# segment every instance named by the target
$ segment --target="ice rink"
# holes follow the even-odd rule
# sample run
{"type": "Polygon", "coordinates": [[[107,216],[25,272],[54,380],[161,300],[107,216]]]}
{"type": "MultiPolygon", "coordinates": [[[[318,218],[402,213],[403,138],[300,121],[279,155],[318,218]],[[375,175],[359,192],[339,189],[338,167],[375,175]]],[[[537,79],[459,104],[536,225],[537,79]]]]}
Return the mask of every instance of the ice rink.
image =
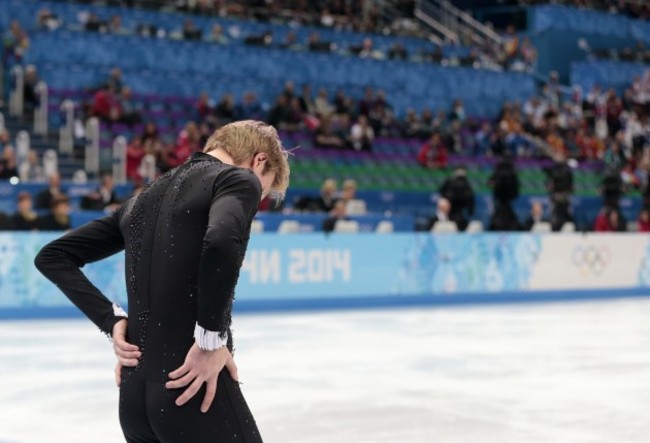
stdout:
{"type": "MultiPolygon", "coordinates": [[[[403,309],[280,314],[240,314],[234,320],[236,355],[243,390],[266,442],[293,443],[443,442],[448,443],[577,443],[650,442],[650,298],[609,301],[548,304],[496,305],[481,307],[403,309]]],[[[73,442],[94,443],[123,441],[117,418],[118,391],[113,382],[114,359],[109,342],[87,320],[0,321],[0,442],[73,442]]]]}

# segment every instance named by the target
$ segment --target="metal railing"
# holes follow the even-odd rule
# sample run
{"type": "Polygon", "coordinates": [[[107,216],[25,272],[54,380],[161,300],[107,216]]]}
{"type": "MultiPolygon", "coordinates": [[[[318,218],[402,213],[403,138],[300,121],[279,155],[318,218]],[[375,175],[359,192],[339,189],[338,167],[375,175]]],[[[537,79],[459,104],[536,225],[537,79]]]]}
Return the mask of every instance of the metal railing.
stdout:
{"type": "Polygon", "coordinates": [[[34,134],[44,136],[48,135],[48,107],[49,97],[48,86],[44,81],[40,81],[36,86],[36,90],[39,96],[39,104],[34,111],[34,134]]]}
{"type": "Polygon", "coordinates": [[[112,157],[113,161],[112,168],[112,172],[113,178],[116,184],[123,184],[127,182],[126,170],[127,154],[127,139],[123,136],[119,136],[114,139],[112,150],[112,157]]]}
{"type": "Polygon", "coordinates": [[[85,158],[85,170],[89,176],[96,176],[99,174],[100,166],[100,124],[98,119],[92,116],[86,123],[86,135],[85,158]]]}
{"type": "Polygon", "coordinates": [[[58,174],[59,170],[58,165],[58,156],[57,152],[53,149],[48,149],[43,156],[43,169],[45,177],[49,177],[53,174],[58,174]]]}
{"type": "Polygon", "coordinates": [[[10,90],[9,101],[9,111],[11,116],[22,116],[24,109],[24,71],[22,67],[18,65],[13,68],[13,73],[15,80],[14,86],[15,86],[13,90],[10,90]]]}
{"type": "Polygon", "coordinates": [[[459,43],[460,41],[459,35],[441,22],[438,16],[438,9],[429,1],[419,0],[416,2],[415,17],[429,27],[434,32],[433,37],[437,39],[440,42],[444,42],[459,43]]]}
{"type": "Polygon", "coordinates": [[[67,99],[61,103],[61,110],[64,114],[64,124],[59,130],[59,152],[62,154],[73,155],[74,139],[74,110],[75,106],[73,100],[67,99]]]}
{"type": "Polygon", "coordinates": [[[447,0],[418,0],[416,3],[416,16],[422,21],[440,32],[446,29],[446,35],[453,36],[450,40],[457,43],[461,42],[461,37],[468,37],[474,44],[483,45],[489,42],[501,46],[504,42],[503,38],[493,30],[475,19],[469,14],[456,7],[447,0]]]}

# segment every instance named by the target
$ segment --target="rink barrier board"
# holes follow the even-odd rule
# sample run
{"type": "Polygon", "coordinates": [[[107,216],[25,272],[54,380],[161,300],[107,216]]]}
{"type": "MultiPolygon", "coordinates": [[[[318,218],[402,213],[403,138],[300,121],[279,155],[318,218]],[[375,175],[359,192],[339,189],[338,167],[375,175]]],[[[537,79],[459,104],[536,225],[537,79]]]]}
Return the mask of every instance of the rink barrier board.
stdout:
{"type": "MultiPolygon", "coordinates": [[[[242,312],[292,310],[451,305],[513,302],[568,300],[650,295],[650,236],[642,234],[514,234],[496,233],[437,235],[412,233],[339,235],[311,234],[289,235],[265,234],[252,236],[236,292],[236,309],[242,312]]],[[[43,245],[60,235],[55,233],[0,233],[0,318],[58,317],[74,315],[75,309],[65,297],[33,267],[33,258],[43,245]]],[[[111,300],[126,306],[123,253],[83,268],[89,279],[111,300]]]]}
{"type": "MultiPolygon", "coordinates": [[[[563,292],[545,291],[491,294],[456,294],[452,296],[396,296],[392,295],[382,296],[296,299],[258,300],[235,301],[234,314],[247,314],[281,312],[291,312],[374,309],[403,309],[421,307],[425,308],[475,306],[484,306],[513,304],[594,301],[650,297],[650,290],[639,288],[628,288],[626,289],[576,290],[563,292]]],[[[73,306],[60,306],[56,307],[8,308],[0,308],[0,320],[14,320],[83,318],[82,313],[73,306]]]]}

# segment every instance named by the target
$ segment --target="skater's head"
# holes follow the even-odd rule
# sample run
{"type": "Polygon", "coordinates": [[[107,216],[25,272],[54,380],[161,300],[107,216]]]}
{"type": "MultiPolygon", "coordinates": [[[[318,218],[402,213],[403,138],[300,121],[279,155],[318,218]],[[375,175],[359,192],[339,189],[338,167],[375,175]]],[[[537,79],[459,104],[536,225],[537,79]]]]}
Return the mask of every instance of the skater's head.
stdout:
{"type": "Polygon", "coordinates": [[[261,181],[264,199],[271,191],[283,197],[288,186],[290,169],[288,162],[288,153],[283,147],[275,128],[263,122],[250,120],[245,120],[232,123],[224,126],[219,129],[208,139],[204,151],[238,167],[251,169],[261,181]]]}

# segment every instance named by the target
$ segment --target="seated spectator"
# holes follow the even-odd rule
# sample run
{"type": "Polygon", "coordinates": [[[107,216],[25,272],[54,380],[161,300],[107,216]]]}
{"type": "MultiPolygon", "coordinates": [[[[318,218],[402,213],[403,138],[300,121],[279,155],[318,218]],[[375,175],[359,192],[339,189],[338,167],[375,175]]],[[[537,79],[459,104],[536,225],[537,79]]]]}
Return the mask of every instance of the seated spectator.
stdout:
{"type": "Polygon", "coordinates": [[[169,147],[163,151],[162,160],[167,166],[168,168],[172,168],[178,166],[186,161],[192,153],[199,151],[201,147],[200,143],[201,139],[199,128],[194,122],[188,122],[183,130],[179,134],[176,141],[176,144],[170,148],[169,147]]]}
{"type": "Polygon", "coordinates": [[[221,125],[225,124],[230,123],[236,120],[236,111],[234,98],[232,94],[224,94],[221,100],[214,109],[214,114],[217,119],[221,125]]]}
{"type": "Polygon", "coordinates": [[[326,117],[321,120],[320,127],[316,130],[314,142],[316,147],[321,147],[326,148],[330,147],[343,149],[346,145],[346,142],[344,137],[334,131],[331,124],[332,118],[330,117],[326,117]]]}
{"type": "Polygon", "coordinates": [[[162,144],[157,126],[154,122],[146,122],[142,136],[142,143],[145,147],[152,147],[156,148],[155,151],[159,152],[162,144]]]}
{"type": "Polygon", "coordinates": [[[621,170],[627,161],[623,148],[619,140],[610,140],[605,151],[603,158],[605,164],[608,168],[621,170]]]}
{"type": "Polygon", "coordinates": [[[124,86],[125,86],[122,77],[122,72],[120,68],[116,67],[111,70],[109,77],[104,85],[111,87],[114,94],[119,94],[124,86]]]}
{"type": "Polygon", "coordinates": [[[212,107],[210,98],[207,92],[201,92],[201,93],[197,102],[195,105],[195,111],[197,120],[205,120],[209,115],[213,113],[213,109],[212,107]]]}
{"type": "Polygon", "coordinates": [[[382,52],[375,49],[373,41],[371,38],[365,38],[362,43],[360,47],[351,46],[350,51],[355,54],[360,58],[384,59],[384,55],[382,52]]]}
{"type": "Polygon", "coordinates": [[[0,211],[0,231],[7,231],[12,230],[12,222],[11,220],[4,212],[0,211]]]}
{"type": "Polygon", "coordinates": [[[336,201],[337,184],[334,179],[327,179],[322,183],[320,190],[320,195],[316,198],[309,196],[299,196],[294,199],[293,209],[297,211],[318,212],[330,212],[333,208],[336,201]]]}
{"type": "Polygon", "coordinates": [[[346,203],[342,200],[338,200],[334,205],[334,207],[330,213],[328,218],[324,220],[322,226],[322,230],[326,233],[330,233],[335,230],[336,223],[340,220],[348,220],[346,209],[346,203]]]}
{"type": "Polygon", "coordinates": [[[5,144],[3,150],[2,156],[0,159],[0,179],[10,179],[18,176],[18,173],[16,159],[14,148],[9,144],[5,144]]]}
{"type": "Polygon", "coordinates": [[[70,206],[68,196],[58,196],[52,201],[52,205],[50,213],[42,217],[38,217],[38,229],[45,231],[59,231],[71,229],[70,218],[70,206]]]}
{"type": "Polygon", "coordinates": [[[331,42],[321,41],[320,34],[316,32],[312,32],[308,38],[308,42],[307,46],[310,51],[317,52],[331,52],[334,46],[331,42]]]}
{"type": "Polygon", "coordinates": [[[490,139],[492,134],[492,127],[490,123],[486,121],[482,123],[480,129],[474,135],[474,155],[479,156],[487,156],[490,151],[491,147],[491,143],[490,139]]]}
{"type": "Polygon", "coordinates": [[[92,114],[101,120],[109,122],[116,122],[120,117],[120,106],[115,94],[112,84],[107,84],[104,88],[95,93],[92,108],[92,114]]]}
{"type": "Polygon", "coordinates": [[[302,89],[302,93],[300,97],[299,97],[301,109],[304,114],[308,114],[313,115],[315,114],[315,103],[312,97],[311,85],[305,84],[302,89]]]}
{"type": "Polygon", "coordinates": [[[346,203],[353,200],[357,199],[356,193],[357,191],[357,182],[353,179],[346,179],[343,183],[340,199],[341,200],[346,203]]]}
{"type": "Polygon", "coordinates": [[[263,109],[261,105],[255,92],[249,91],[244,93],[243,99],[241,104],[239,105],[237,113],[240,119],[245,120],[260,120],[263,116],[263,109]]]}
{"type": "Polygon", "coordinates": [[[640,211],[638,219],[638,231],[646,233],[650,231],[650,208],[646,207],[642,207],[640,211]]]}
{"type": "Polygon", "coordinates": [[[529,216],[526,220],[523,225],[523,231],[531,231],[533,227],[536,223],[549,222],[549,218],[545,216],[543,206],[541,202],[536,201],[531,204],[531,211],[529,216]]]}
{"type": "Polygon", "coordinates": [[[445,197],[439,197],[437,203],[435,216],[429,218],[426,230],[432,230],[436,223],[441,222],[445,222],[450,221],[451,203],[445,197]]]}
{"type": "Polygon", "coordinates": [[[84,26],[85,31],[92,32],[105,32],[107,28],[107,25],[105,21],[101,20],[95,12],[90,12],[86,19],[84,26]]]}
{"type": "Polygon", "coordinates": [[[42,8],[37,12],[37,17],[38,29],[43,30],[52,31],[58,29],[62,23],[58,16],[46,8],[42,8]]]}
{"type": "Polygon", "coordinates": [[[627,231],[627,222],[618,209],[603,208],[596,218],[594,226],[594,231],[599,232],[623,232],[627,231]]]}
{"type": "Polygon", "coordinates": [[[102,174],[100,186],[95,192],[85,195],[82,199],[80,205],[81,209],[88,210],[103,211],[114,211],[119,206],[120,202],[115,193],[114,186],[114,181],[112,175],[108,173],[102,174]]]}
{"type": "Polygon", "coordinates": [[[11,221],[12,229],[16,231],[30,231],[38,228],[38,219],[37,215],[32,208],[32,198],[30,192],[23,191],[18,194],[17,201],[17,211],[13,216],[11,221]]]}
{"type": "Polygon", "coordinates": [[[298,97],[293,97],[289,103],[289,107],[284,119],[280,123],[279,128],[287,131],[294,132],[300,130],[304,128],[304,115],[302,111],[300,100],[298,97]]]}
{"type": "Polygon", "coordinates": [[[28,153],[27,160],[20,165],[19,166],[19,176],[21,181],[28,182],[40,182],[45,181],[45,176],[43,168],[39,160],[38,154],[35,150],[31,149],[28,153]]]}
{"type": "Polygon", "coordinates": [[[181,36],[183,40],[201,40],[202,36],[202,30],[198,28],[194,25],[193,21],[189,19],[186,19],[183,24],[182,30],[181,32],[181,36]]]}
{"type": "Polygon", "coordinates": [[[399,42],[395,42],[391,47],[388,52],[388,58],[392,60],[408,60],[408,52],[399,42]]]}
{"type": "MultiPolygon", "coordinates": [[[[321,118],[328,116],[334,112],[334,109],[329,101],[327,89],[321,88],[318,93],[314,101],[314,110],[315,114],[321,118]]],[[[343,95],[342,91],[337,92],[337,99],[339,95],[343,95]]]]}
{"type": "Polygon", "coordinates": [[[373,129],[370,125],[366,116],[360,115],[356,123],[351,127],[350,138],[354,151],[372,151],[372,146],[374,139],[374,133],[373,129]]]}
{"type": "Polygon", "coordinates": [[[297,36],[295,32],[288,32],[284,40],[279,46],[282,49],[292,51],[300,51],[304,49],[304,46],[298,41],[297,36]]]}
{"type": "Polygon", "coordinates": [[[272,45],[273,41],[273,36],[271,31],[266,31],[259,35],[250,35],[244,38],[244,43],[252,46],[263,46],[267,47],[272,45]]]}
{"type": "Polygon", "coordinates": [[[418,163],[424,167],[430,169],[446,168],[448,164],[448,154],[447,149],[443,142],[439,132],[434,132],[429,140],[421,148],[418,154],[417,159],[418,163]]]}
{"type": "Polygon", "coordinates": [[[332,210],[336,201],[337,185],[336,181],[333,179],[328,179],[323,182],[320,191],[320,195],[316,202],[317,204],[317,210],[324,212],[328,212],[332,210]]]}
{"type": "Polygon", "coordinates": [[[40,81],[35,65],[28,65],[25,69],[23,89],[24,105],[24,110],[27,116],[32,117],[34,110],[40,105],[40,94],[37,87],[40,81]]]}
{"type": "Polygon", "coordinates": [[[224,45],[229,43],[228,37],[224,35],[221,25],[216,23],[212,26],[210,35],[205,40],[212,43],[220,44],[224,45]]]}
{"type": "Polygon", "coordinates": [[[449,120],[452,121],[457,120],[461,122],[465,121],[466,117],[463,101],[459,99],[454,100],[451,112],[449,114],[449,120]]]}
{"type": "Polygon", "coordinates": [[[275,104],[269,111],[267,118],[267,122],[271,125],[277,127],[283,122],[286,121],[288,115],[290,111],[289,104],[287,97],[283,94],[278,96],[275,104]]]}
{"type": "Polygon", "coordinates": [[[47,209],[51,208],[53,200],[58,197],[66,195],[61,191],[61,181],[59,173],[52,173],[48,178],[48,188],[43,190],[37,194],[35,201],[35,205],[36,209],[47,209]]]}
{"type": "Polygon", "coordinates": [[[139,170],[142,160],[147,153],[144,148],[141,136],[135,136],[128,146],[126,155],[127,159],[126,173],[128,180],[136,181],[141,179],[139,170]]]}
{"type": "Polygon", "coordinates": [[[121,17],[115,14],[111,16],[110,23],[109,21],[107,32],[112,34],[119,35],[126,35],[130,34],[129,30],[123,27],[121,17]]]}
{"type": "Polygon", "coordinates": [[[124,87],[118,97],[117,100],[119,111],[119,116],[118,120],[123,123],[134,125],[141,122],[142,120],[140,113],[137,109],[133,101],[132,96],[132,90],[128,87],[124,87]]]}

